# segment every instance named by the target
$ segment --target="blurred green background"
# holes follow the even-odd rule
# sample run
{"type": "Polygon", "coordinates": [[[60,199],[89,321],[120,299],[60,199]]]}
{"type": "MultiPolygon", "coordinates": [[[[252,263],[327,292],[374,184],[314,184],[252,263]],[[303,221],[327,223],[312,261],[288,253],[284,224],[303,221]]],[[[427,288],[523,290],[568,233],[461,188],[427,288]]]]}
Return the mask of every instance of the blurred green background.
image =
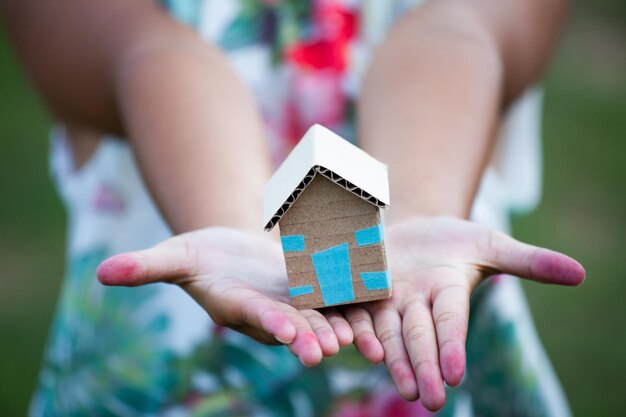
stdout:
{"type": "MultiPolygon", "coordinates": [[[[577,416],[626,416],[626,397],[624,393],[626,368],[626,2],[613,0],[576,1],[573,15],[560,49],[546,77],[546,97],[544,121],[545,178],[543,201],[537,212],[514,221],[515,234],[522,240],[563,251],[580,260],[587,267],[588,279],[582,287],[570,289],[525,284],[538,329],[577,416]]],[[[23,416],[36,379],[45,340],[63,275],[65,214],[48,175],[47,160],[47,133],[50,117],[21,72],[0,29],[0,265],[4,270],[0,286],[0,416],[23,416]]]]}

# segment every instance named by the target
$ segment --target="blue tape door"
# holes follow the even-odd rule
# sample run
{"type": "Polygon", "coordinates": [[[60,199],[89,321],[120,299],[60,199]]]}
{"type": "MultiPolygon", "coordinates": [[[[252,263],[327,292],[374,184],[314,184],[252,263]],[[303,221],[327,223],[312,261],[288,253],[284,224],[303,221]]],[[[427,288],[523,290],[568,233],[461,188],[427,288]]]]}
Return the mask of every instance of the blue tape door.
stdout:
{"type": "Polygon", "coordinates": [[[344,243],[311,255],[311,256],[321,290],[325,305],[330,305],[354,301],[354,292],[353,288],[348,243],[344,243]]]}

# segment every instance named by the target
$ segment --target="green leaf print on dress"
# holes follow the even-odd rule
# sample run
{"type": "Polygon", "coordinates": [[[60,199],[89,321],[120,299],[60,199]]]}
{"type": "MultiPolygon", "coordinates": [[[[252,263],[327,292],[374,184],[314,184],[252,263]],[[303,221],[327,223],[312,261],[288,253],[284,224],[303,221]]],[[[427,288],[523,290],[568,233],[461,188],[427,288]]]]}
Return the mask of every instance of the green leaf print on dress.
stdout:
{"type": "Polygon", "coordinates": [[[60,306],[51,330],[51,336],[44,365],[37,402],[45,404],[44,408],[52,415],[75,416],[85,416],[85,410],[89,410],[88,414],[102,416],[131,415],[138,410],[148,413],[157,411],[178,383],[177,377],[167,370],[174,356],[164,345],[162,336],[168,325],[167,316],[162,313],[146,314],[137,307],[148,302],[155,294],[158,288],[146,287],[139,289],[103,287],[95,277],[96,266],[106,257],[108,252],[102,248],[72,257],[60,298],[60,306]],[[131,411],[127,404],[133,404],[131,411]]]}
{"type": "Polygon", "coordinates": [[[331,394],[329,381],[324,366],[313,369],[303,369],[285,346],[266,346],[257,344],[244,336],[226,329],[218,328],[218,332],[201,344],[189,355],[179,358],[178,366],[183,384],[179,392],[183,395],[181,402],[192,416],[229,416],[233,415],[252,416],[264,409],[271,416],[284,417],[299,415],[297,405],[314,411],[314,415],[323,415],[331,394]]]}
{"type": "Polygon", "coordinates": [[[491,286],[499,284],[491,281],[484,284],[475,291],[471,310],[467,343],[467,377],[472,382],[466,385],[471,395],[474,409],[480,410],[480,417],[518,416],[523,417],[548,417],[544,395],[539,384],[539,374],[525,363],[525,356],[522,351],[524,333],[519,327],[519,320],[510,318],[498,310],[481,304],[490,302],[486,298],[491,286]]]}

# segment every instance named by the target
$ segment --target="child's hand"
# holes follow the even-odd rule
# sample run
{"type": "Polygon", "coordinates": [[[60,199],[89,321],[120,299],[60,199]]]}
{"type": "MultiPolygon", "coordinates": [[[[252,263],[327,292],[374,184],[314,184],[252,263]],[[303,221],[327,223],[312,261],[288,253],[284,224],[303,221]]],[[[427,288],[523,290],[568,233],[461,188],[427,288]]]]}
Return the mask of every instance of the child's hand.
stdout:
{"type": "Polygon", "coordinates": [[[459,385],[463,376],[466,362],[465,343],[468,325],[470,293],[484,277],[498,273],[506,273],[545,283],[565,285],[578,285],[584,280],[585,272],[581,265],[565,255],[521,243],[506,235],[467,221],[443,217],[416,219],[387,228],[385,240],[393,281],[393,295],[391,299],[344,308],[344,314],[353,327],[355,342],[359,350],[365,357],[374,362],[384,359],[395,384],[402,396],[410,401],[420,398],[426,408],[435,411],[441,408],[445,402],[444,381],[451,386],[459,385]]]}
{"type": "Polygon", "coordinates": [[[176,236],[146,250],[117,255],[106,260],[98,267],[97,278],[105,285],[137,286],[157,282],[165,282],[179,285],[203,307],[217,324],[229,327],[267,344],[285,343],[305,366],[313,366],[321,361],[322,355],[329,356],[336,354],[340,346],[352,343],[352,331],[343,318],[337,314],[325,317],[315,310],[298,311],[289,305],[287,278],[280,245],[268,239],[227,228],[209,228],[176,236]]]}

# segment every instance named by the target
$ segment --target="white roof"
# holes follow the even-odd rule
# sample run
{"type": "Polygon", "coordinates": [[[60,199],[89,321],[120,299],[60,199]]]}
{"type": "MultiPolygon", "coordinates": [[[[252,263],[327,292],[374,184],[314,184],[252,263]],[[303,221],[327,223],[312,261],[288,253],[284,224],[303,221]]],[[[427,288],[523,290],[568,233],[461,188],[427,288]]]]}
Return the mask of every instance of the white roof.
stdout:
{"type": "Polygon", "coordinates": [[[265,187],[264,214],[265,230],[271,230],[310,182],[316,174],[320,174],[361,198],[380,207],[389,206],[389,191],[387,166],[325,127],[317,124],[311,127],[270,179],[265,187]]]}

